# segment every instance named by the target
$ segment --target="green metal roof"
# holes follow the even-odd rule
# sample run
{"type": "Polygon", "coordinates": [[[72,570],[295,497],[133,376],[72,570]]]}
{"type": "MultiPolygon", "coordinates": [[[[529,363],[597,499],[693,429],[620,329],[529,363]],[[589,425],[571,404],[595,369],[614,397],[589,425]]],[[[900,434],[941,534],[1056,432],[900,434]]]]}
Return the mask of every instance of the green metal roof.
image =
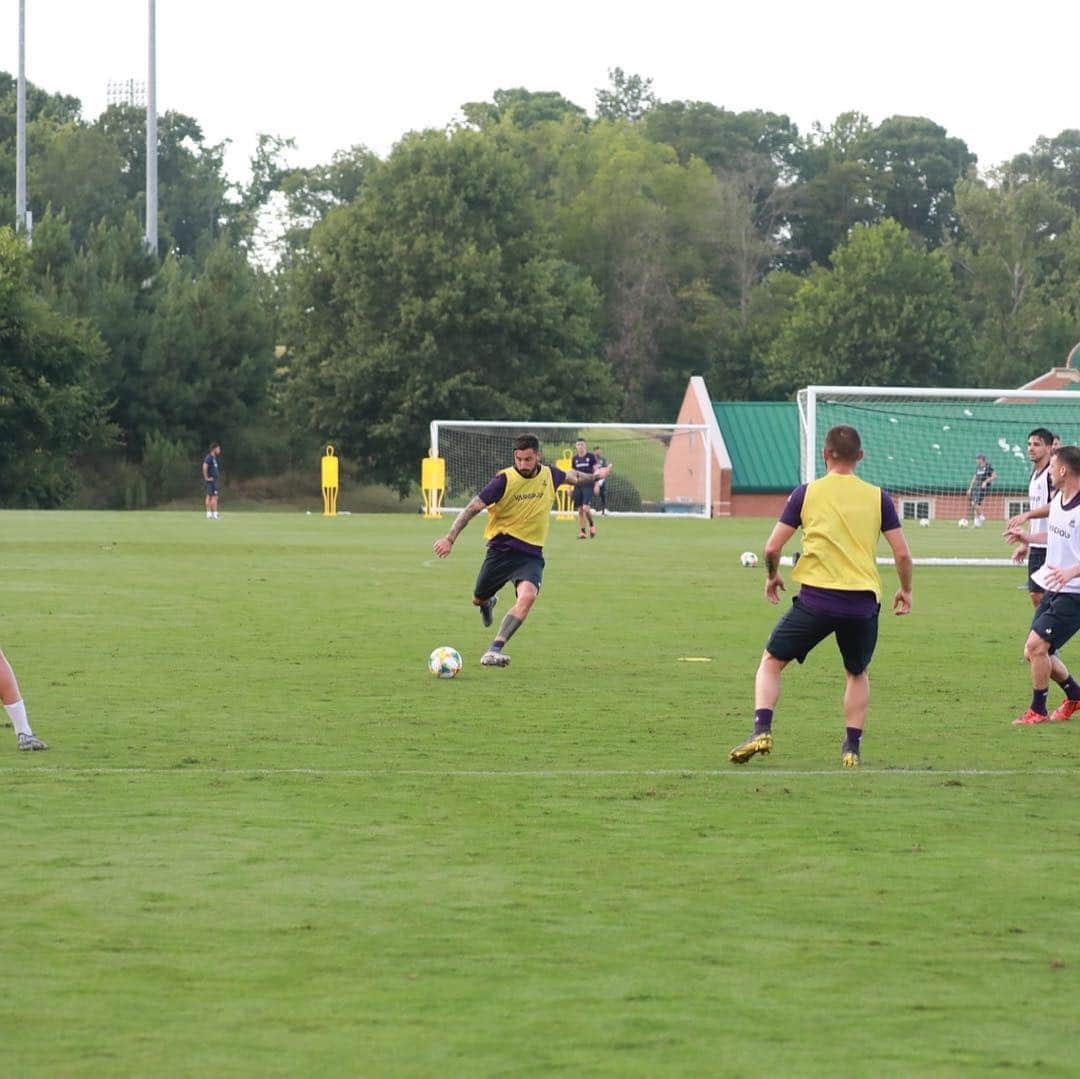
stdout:
{"type": "MultiPolygon", "coordinates": [[[[830,426],[840,423],[852,424],[859,430],[865,455],[858,474],[870,482],[898,491],[943,490],[964,491],[972,477],[976,453],[984,453],[996,472],[993,488],[996,492],[1026,492],[1031,470],[1026,450],[1028,431],[1038,427],[1050,428],[1066,444],[1080,443],[1080,402],[1060,401],[894,401],[889,404],[852,398],[834,402],[819,398],[817,405],[819,443],[830,426]]],[[[824,471],[823,461],[817,460],[818,476],[824,471]]]]}
{"type": "Polygon", "coordinates": [[[732,463],[732,492],[737,493],[776,492],[789,493],[800,481],[799,423],[797,405],[793,402],[712,402],[713,410],[732,463]]]}
{"type": "MultiPolygon", "coordinates": [[[[1080,401],[994,401],[952,400],[884,402],[850,397],[838,402],[819,397],[816,408],[819,446],[829,428],[843,422],[859,429],[865,456],[858,475],[893,492],[964,491],[973,475],[976,453],[984,453],[996,471],[993,489],[999,493],[1026,493],[1031,467],[1026,451],[1027,432],[1038,427],[1050,428],[1066,444],[1080,444],[1080,401]]],[[[801,482],[798,408],[795,402],[711,402],[732,463],[732,490],[736,493],[788,492],[801,482]]],[[[823,474],[825,464],[816,456],[817,475],[823,474]]]]}

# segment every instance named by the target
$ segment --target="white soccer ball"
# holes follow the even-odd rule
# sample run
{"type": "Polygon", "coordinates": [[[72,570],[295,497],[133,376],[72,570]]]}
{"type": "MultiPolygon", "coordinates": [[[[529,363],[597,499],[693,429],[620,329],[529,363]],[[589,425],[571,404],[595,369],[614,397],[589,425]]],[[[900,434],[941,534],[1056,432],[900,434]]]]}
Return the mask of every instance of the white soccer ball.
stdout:
{"type": "Polygon", "coordinates": [[[967,518],[960,518],[957,523],[959,528],[967,528],[969,523],[967,518]]]}
{"type": "Polygon", "coordinates": [[[919,523],[920,527],[929,527],[930,522],[928,518],[920,518],[919,523]]]}
{"type": "Polygon", "coordinates": [[[756,566],[758,562],[758,557],[753,551],[745,551],[740,556],[740,562],[743,567],[751,568],[756,566]]]}
{"type": "Polygon", "coordinates": [[[456,677],[462,669],[462,657],[457,650],[449,646],[440,646],[433,651],[429,657],[428,666],[430,673],[440,678],[449,679],[456,677]]]}

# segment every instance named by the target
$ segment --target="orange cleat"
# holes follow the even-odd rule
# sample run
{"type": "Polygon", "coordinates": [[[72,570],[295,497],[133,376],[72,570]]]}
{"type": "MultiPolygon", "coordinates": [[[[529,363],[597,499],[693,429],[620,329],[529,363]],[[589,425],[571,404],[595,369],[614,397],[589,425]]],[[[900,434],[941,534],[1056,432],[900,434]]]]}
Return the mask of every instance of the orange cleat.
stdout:
{"type": "Polygon", "coordinates": [[[1029,708],[1024,714],[1013,721],[1013,725],[1032,725],[1041,724],[1047,722],[1049,718],[1046,714],[1037,712],[1029,708]]]}
{"type": "Polygon", "coordinates": [[[1080,712],[1080,700],[1074,700],[1066,699],[1049,717],[1051,721],[1059,722],[1066,721],[1077,712],[1080,712]]]}

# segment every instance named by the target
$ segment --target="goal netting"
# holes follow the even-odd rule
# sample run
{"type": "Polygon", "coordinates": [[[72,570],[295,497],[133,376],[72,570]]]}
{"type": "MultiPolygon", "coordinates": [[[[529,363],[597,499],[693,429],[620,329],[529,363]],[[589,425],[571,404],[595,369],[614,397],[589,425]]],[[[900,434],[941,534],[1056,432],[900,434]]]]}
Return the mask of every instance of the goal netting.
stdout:
{"type": "Polygon", "coordinates": [[[604,490],[607,513],[626,515],[666,515],[676,517],[710,516],[709,433],[704,425],[660,425],[592,423],[550,423],[531,421],[467,421],[437,420],[430,423],[431,447],[436,456],[445,460],[446,482],[443,508],[460,510],[498,471],[513,464],[513,438],[522,433],[533,433],[540,439],[542,459],[552,465],[572,457],[576,440],[584,438],[590,451],[597,452],[612,465],[604,490]]]}
{"type": "MultiPolygon", "coordinates": [[[[805,483],[824,474],[822,444],[829,428],[847,423],[859,430],[865,456],[859,467],[859,476],[889,491],[905,521],[1002,522],[1027,509],[1031,464],[1026,450],[1029,431],[1045,427],[1060,437],[1063,444],[1080,444],[1080,392],[995,389],[923,389],[811,386],[798,392],[802,478],[805,483]],[[974,504],[968,493],[981,453],[995,473],[981,500],[974,504]]],[[[1007,565],[1008,559],[969,560],[1007,565]]]]}
{"type": "Polygon", "coordinates": [[[848,423],[859,429],[865,456],[858,473],[870,482],[887,488],[902,507],[905,518],[957,519],[970,513],[967,491],[976,469],[976,456],[983,453],[995,472],[983,504],[983,517],[1004,520],[1025,508],[1031,467],[1026,448],[1028,433],[1037,427],[1049,428],[1065,445],[1080,442],[1080,393],[1069,391],[1032,391],[992,389],[890,389],[859,387],[809,387],[799,392],[802,472],[804,483],[825,473],[821,450],[825,433],[834,425],[848,423]]]}

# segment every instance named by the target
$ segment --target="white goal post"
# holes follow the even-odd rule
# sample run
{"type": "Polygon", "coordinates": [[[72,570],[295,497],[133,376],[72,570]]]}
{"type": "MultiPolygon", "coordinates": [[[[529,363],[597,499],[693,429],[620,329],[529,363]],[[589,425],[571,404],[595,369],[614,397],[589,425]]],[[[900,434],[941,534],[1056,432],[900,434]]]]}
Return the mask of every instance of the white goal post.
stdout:
{"type": "MultiPolygon", "coordinates": [[[[1004,521],[1026,509],[1031,466],[1026,449],[1029,432],[1044,427],[1058,436],[1063,444],[1080,444],[1080,382],[1074,390],[809,386],[798,392],[801,474],[804,483],[824,474],[822,447],[826,431],[838,424],[849,424],[859,431],[865,456],[859,467],[859,476],[890,491],[902,520],[910,524],[939,521],[981,523],[1004,521]],[[984,455],[994,475],[980,500],[968,497],[978,455],[984,455]]],[[[1009,559],[960,559],[933,560],[934,562],[1009,565],[1009,559]]]]}
{"type": "Polygon", "coordinates": [[[603,489],[607,512],[619,516],[710,517],[711,508],[710,430],[704,425],[672,425],[578,422],[433,420],[430,425],[431,453],[445,460],[446,482],[443,510],[460,510],[498,471],[513,464],[513,440],[518,434],[533,433],[540,439],[542,459],[550,465],[570,457],[576,440],[584,438],[590,450],[600,446],[601,455],[611,463],[611,472],[603,489]]]}

